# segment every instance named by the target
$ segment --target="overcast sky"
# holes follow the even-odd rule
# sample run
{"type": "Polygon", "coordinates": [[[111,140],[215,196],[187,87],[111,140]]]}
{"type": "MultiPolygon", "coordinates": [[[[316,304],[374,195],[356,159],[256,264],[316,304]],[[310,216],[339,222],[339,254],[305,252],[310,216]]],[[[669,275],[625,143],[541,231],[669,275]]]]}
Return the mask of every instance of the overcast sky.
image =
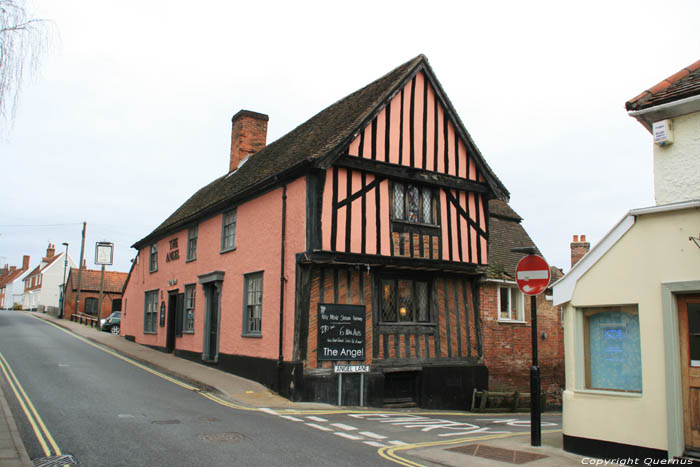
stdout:
{"type": "Polygon", "coordinates": [[[59,34],[37,80],[25,86],[13,124],[0,144],[0,264],[21,265],[22,254],[29,254],[34,267],[50,243],[70,242],[70,255],[78,262],[82,221],[87,222],[86,260],[93,268],[95,241],[115,242],[115,270],[127,271],[136,252],[129,246],[149,233],[199,188],[228,171],[231,116],[241,108],[269,114],[268,142],[277,139],[322,109],[423,52],[480,151],[511,193],[511,205],[524,219],[524,226],[550,263],[569,270],[571,234],[586,234],[595,245],[629,209],[653,205],[651,134],[625,112],[624,102],[700,58],[700,4],[697,0],[548,2],[461,1],[241,2],[46,0],[29,4],[35,16],[52,20],[59,34]]]}

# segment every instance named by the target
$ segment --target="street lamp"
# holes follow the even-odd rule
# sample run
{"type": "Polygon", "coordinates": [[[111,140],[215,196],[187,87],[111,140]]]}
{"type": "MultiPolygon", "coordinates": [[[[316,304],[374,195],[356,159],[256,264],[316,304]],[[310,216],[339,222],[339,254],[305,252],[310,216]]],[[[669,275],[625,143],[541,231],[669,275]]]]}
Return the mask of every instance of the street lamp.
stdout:
{"type": "Polygon", "coordinates": [[[64,315],[65,304],[66,286],[66,271],[67,267],[68,249],[69,243],[63,241],[62,246],[63,244],[66,248],[64,260],[64,266],[63,285],[61,305],[60,313],[58,318],[62,319],[64,315]]]}

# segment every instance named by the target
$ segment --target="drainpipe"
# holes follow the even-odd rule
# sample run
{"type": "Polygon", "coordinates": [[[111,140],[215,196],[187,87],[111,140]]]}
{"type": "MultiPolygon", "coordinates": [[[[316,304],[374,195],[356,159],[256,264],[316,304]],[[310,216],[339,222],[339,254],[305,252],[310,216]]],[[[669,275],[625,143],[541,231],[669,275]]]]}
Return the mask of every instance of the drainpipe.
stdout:
{"type": "Polygon", "coordinates": [[[283,184],[282,201],[281,237],[280,276],[280,301],[279,324],[279,351],[277,363],[278,374],[277,377],[277,381],[278,393],[281,389],[281,377],[283,358],[283,337],[284,315],[284,300],[285,280],[285,245],[286,223],[286,204],[287,194],[286,196],[287,186],[283,184]]]}

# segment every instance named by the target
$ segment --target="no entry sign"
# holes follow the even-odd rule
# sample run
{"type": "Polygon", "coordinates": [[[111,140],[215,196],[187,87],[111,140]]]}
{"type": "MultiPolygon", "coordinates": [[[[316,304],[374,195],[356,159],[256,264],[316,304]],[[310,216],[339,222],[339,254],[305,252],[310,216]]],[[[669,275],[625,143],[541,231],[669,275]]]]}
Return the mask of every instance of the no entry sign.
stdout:
{"type": "Polygon", "coordinates": [[[548,286],[550,279],[550,270],[546,261],[541,257],[537,255],[529,255],[520,260],[516,269],[516,280],[519,288],[525,295],[537,295],[543,292],[548,286]]]}

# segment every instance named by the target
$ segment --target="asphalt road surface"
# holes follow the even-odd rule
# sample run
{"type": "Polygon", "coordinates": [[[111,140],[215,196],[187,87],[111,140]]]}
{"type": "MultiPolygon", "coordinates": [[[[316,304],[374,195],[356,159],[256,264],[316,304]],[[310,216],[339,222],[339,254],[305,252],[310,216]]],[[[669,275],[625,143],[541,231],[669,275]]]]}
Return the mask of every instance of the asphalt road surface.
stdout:
{"type": "MultiPolygon", "coordinates": [[[[81,466],[329,466],[396,465],[378,456],[376,446],[347,438],[317,427],[322,425],[308,420],[304,423],[295,422],[272,413],[258,410],[244,410],[226,406],[120,359],[53,326],[22,313],[0,311],[0,380],[32,460],[69,454],[81,466]]],[[[361,437],[367,443],[378,443],[374,438],[361,437]]]]}

